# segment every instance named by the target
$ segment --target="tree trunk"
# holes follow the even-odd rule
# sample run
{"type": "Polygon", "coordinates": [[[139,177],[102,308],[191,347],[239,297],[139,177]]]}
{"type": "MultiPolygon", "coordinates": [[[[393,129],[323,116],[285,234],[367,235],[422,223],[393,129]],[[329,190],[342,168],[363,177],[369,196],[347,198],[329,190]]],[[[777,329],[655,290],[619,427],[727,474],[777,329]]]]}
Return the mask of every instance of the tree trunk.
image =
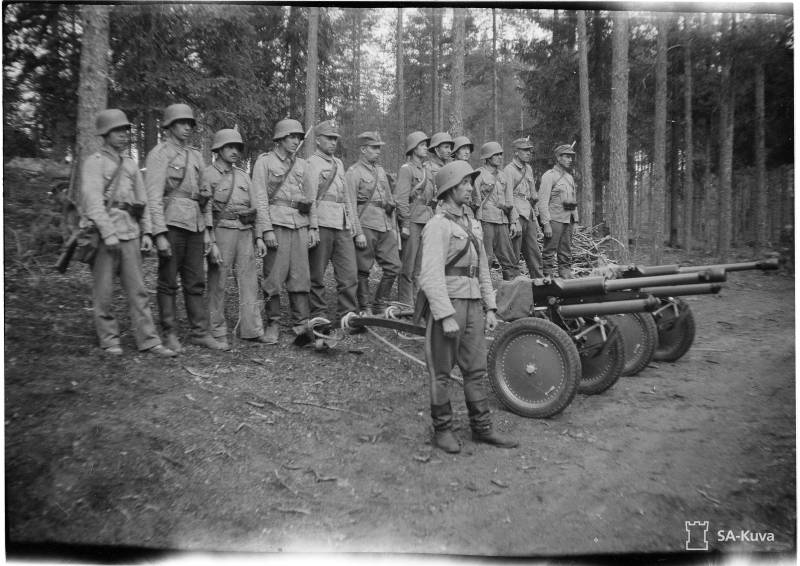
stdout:
{"type": "Polygon", "coordinates": [[[465,26],[466,24],[466,8],[462,7],[453,8],[454,13],[453,26],[454,37],[453,54],[453,104],[450,128],[450,132],[452,136],[459,136],[464,134],[463,123],[464,89],[465,26]]]}
{"type": "Polygon", "coordinates": [[[361,56],[362,34],[362,11],[358,9],[352,11],[353,17],[352,51],[353,57],[353,77],[351,106],[352,110],[351,116],[352,118],[351,133],[355,134],[360,132],[361,116],[360,102],[361,96],[361,56]]]}
{"type": "Polygon", "coordinates": [[[730,26],[731,16],[728,12],[722,15],[722,40],[724,44],[723,51],[722,73],[720,95],[720,111],[719,128],[720,142],[719,183],[719,234],[717,252],[720,262],[726,262],[730,251],[732,235],[732,169],[733,147],[734,97],[731,81],[732,55],[730,48],[730,26]]]}
{"type": "Polygon", "coordinates": [[[432,32],[431,41],[432,48],[431,55],[432,59],[431,68],[432,79],[431,83],[432,87],[431,94],[431,116],[432,120],[431,127],[435,132],[440,121],[438,113],[439,107],[439,90],[440,90],[438,73],[439,67],[438,55],[439,53],[439,32],[440,34],[438,12],[439,8],[430,8],[432,21],[432,32]]]}
{"type": "Polygon", "coordinates": [[[613,24],[612,39],[612,92],[610,124],[610,148],[609,183],[604,200],[605,218],[612,237],[618,240],[615,251],[616,260],[621,263],[629,263],[630,259],[628,244],[627,143],[628,86],[629,65],[628,58],[628,13],[623,11],[614,11],[612,15],[613,24]]]}
{"type": "Polygon", "coordinates": [[[496,9],[492,7],[492,95],[492,140],[498,140],[500,129],[498,122],[498,68],[496,42],[496,9]]]}
{"type": "Polygon", "coordinates": [[[76,202],[80,183],[80,164],[90,155],[100,148],[100,139],[95,134],[95,117],[98,112],[106,108],[107,102],[109,71],[109,61],[110,5],[86,5],[81,7],[81,25],[83,32],[81,47],[80,71],[78,94],[76,152],[75,165],[77,169],[76,181],[72,187],[72,192],[69,196],[76,202]]]}
{"type": "Polygon", "coordinates": [[[755,94],[756,128],[755,136],[756,146],[756,174],[757,180],[755,204],[755,223],[756,241],[758,248],[762,249],[767,246],[768,240],[766,215],[767,203],[766,160],[765,137],[765,84],[764,59],[759,55],[755,70],[755,94]]]}
{"type": "Polygon", "coordinates": [[[704,246],[704,250],[707,254],[711,252],[716,244],[715,233],[714,231],[717,227],[717,215],[713,215],[709,213],[713,208],[714,203],[717,193],[712,176],[712,144],[711,140],[712,132],[711,119],[710,117],[705,120],[705,137],[704,152],[705,150],[703,181],[703,203],[701,212],[699,217],[706,220],[700,223],[700,227],[703,238],[704,246]]]}
{"type": "MultiPolygon", "coordinates": [[[[307,43],[308,47],[306,73],[305,127],[307,132],[316,122],[317,105],[318,91],[317,71],[318,61],[318,32],[320,12],[319,7],[309,7],[308,20],[308,32],[307,43]]],[[[315,145],[311,139],[310,141],[304,144],[306,158],[310,158],[315,150],[315,145]]]]}
{"type": "Polygon", "coordinates": [[[654,182],[652,194],[652,207],[653,215],[651,220],[652,238],[650,261],[653,265],[662,264],[665,221],[666,167],[667,86],[667,14],[657,14],[656,19],[657,36],[656,47],[655,82],[654,140],[654,182]]]}
{"type": "Polygon", "coordinates": [[[691,16],[686,15],[685,19],[684,40],[684,143],[685,164],[684,181],[684,232],[683,236],[684,246],[687,251],[691,252],[693,239],[694,195],[693,164],[694,166],[693,141],[692,98],[692,71],[691,16]]]}
{"type": "Polygon", "coordinates": [[[577,12],[578,24],[579,84],[581,136],[580,150],[581,166],[581,189],[579,201],[580,205],[580,217],[584,226],[590,227],[594,225],[593,219],[594,213],[594,187],[592,171],[593,163],[591,129],[591,119],[589,97],[588,44],[586,26],[586,12],[582,10],[577,12]]]}
{"type": "Polygon", "coordinates": [[[396,40],[397,44],[396,51],[396,95],[398,115],[397,123],[400,137],[399,146],[403,145],[404,137],[406,133],[405,108],[405,93],[404,70],[403,39],[403,10],[400,6],[398,10],[396,30],[396,40]]]}

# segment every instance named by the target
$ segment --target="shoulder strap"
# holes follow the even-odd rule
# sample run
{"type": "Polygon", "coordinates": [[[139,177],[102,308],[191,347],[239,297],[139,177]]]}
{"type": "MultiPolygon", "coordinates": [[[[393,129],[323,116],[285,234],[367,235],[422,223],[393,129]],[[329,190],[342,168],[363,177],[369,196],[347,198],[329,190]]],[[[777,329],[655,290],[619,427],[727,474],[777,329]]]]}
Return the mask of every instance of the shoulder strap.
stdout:
{"type": "Polygon", "coordinates": [[[332,175],[324,182],[319,185],[316,197],[317,202],[326,193],[332,183],[338,172],[338,163],[334,158],[334,166],[332,170],[332,175]]]}
{"type": "MultiPolygon", "coordinates": [[[[235,188],[235,174],[233,166],[231,169],[231,188],[228,195],[226,199],[219,210],[219,212],[225,211],[227,208],[235,188]]],[[[220,219],[220,215],[213,215],[217,217],[213,219],[213,227],[216,228],[218,224],[220,219]]]]}
{"type": "Polygon", "coordinates": [[[111,178],[105,186],[103,193],[103,199],[107,206],[111,196],[112,188],[116,188],[116,184],[121,174],[124,162],[124,157],[120,156],[119,162],[111,178]]]}
{"type": "Polygon", "coordinates": [[[289,169],[283,176],[280,182],[270,189],[268,193],[268,200],[272,201],[277,193],[283,185],[291,173],[296,162],[296,158],[294,156],[290,157],[291,164],[289,169]]]}
{"type": "Polygon", "coordinates": [[[514,192],[515,194],[518,187],[522,182],[525,178],[528,171],[528,165],[529,164],[523,163],[523,171],[520,179],[514,186],[512,190],[513,194],[514,192]]]}
{"type": "Polygon", "coordinates": [[[465,245],[444,267],[452,267],[466,254],[471,244],[475,248],[476,254],[479,254],[479,244],[477,241],[477,237],[472,233],[471,226],[467,228],[463,226],[456,220],[454,216],[446,212],[444,214],[446,218],[463,229],[467,233],[468,239],[465,245]]]}

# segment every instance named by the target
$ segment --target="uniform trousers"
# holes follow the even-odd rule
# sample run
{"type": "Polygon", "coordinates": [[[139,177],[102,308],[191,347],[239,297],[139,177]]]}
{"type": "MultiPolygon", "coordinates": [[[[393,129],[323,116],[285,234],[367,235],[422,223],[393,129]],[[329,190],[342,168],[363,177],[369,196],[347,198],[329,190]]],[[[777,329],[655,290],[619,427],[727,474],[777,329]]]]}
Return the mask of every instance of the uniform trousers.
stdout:
{"type": "Polygon", "coordinates": [[[161,325],[166,333],[175,332],[176,326],[175,299],[178,287],[177,279],[180,274],[186,308],[192,336],[202,337],[208,334],[209,324],[208,309],[203,297],[205,289],[205,247],[203,233],[170,226],[168,226],[167,237],[171,246],[171,257],[159,257],[157,290],[161,315],[161,325]]]}
{"type": "Polygon", "coordinates": [[[544,245],[542,254],[544,273],[546,275],[554,275],[556,268],[556,258],[558,263],[558,268],[559,274],[563,277],[571,275],[571,247],[572,223],[566,223],[551,221],[552,237],[544,240],[544,245]]]}
{"type": "Polygon", "coordinates": [[[373,306],[377,308],[385,307],[393,284],[402,267],[399,255],[397,235],[393,229],[382,232],[364,227],[362,229],[367,242],[366,249],[356,249],[356,255],[358,274],[358,282],[357,295],[359,306],[362,310],[373,306]],[[382,270],[382,277],[375,294],[374,306],[371,303],[369,280],[370,270],[376,261],[382,270]]]}
{"type": "Polygon", "coordinates": [[[499,223],[482,222],[483,234],[483,238],[486,251],[489,256],[494,255],[500,264],[504,280],[509,280],[519,275],[519,269],[511,242],[508,225],[499,223]]]}
{"type": "Polygon", "coordinates": [[[457,363],[463,376],[465,400],[470,404],[487,398],[486,387],[487,358],[484,331],[485,323],[482,301],[478,299],[455,299],[450,300],[456,312],[452,315],[459,326],[458,335],[450,339],[443,334],[442,320],[435,320],[429,314],[426,332],[426,346],[425,351],[430,380],[431,405],[440,405],[448,403],[449,399],[447,385],[450,380],[449,375],[457,363]]]}
{"type": "Polygon", "coordinates": [[[309,292],[311,288],[309,262],[308,227],[292,228],[277,225],[273,225],[274,234],[278,244],[278,248],[269,248],[263,262],[263,275],[262,288],[267,304],[267,316],[270,322],[278,322],[280,318],[279,296],[284,282],[290,297],[289,303],[292,326],[306,322],[309,317],[309,292]]]}
{"type": "Polygon", "coordinates": [[[127,296],[131,322],[138,350],[146,350],[161,343],[153,321],[148,301],[148,294],[144,282],[139,238],[130,240],[120,241],[120,249],[116,252],[110,252],[103,241],[100,242],[95,259],[91,267],[93,278],[93,315],[100,346],[106,348],[120,345],[120,335],[118,323],[112,312],[113,275],[119,274],[121,285],[127,296]]]}
{"type": "Polygon", "coordinates": [[[535,218],[531,219],[520,217],[521,233],[519,237],[512,239],[513,252],[518,264],[521,252],[528,268],[530,278],[540,278],[543,276],[542,265],[542,256],[538,241],[539,229],[538,223],[535,218]]]}
{"type": "Polygon", "coordinates": [[[402,242],[402,254],[401,259],[402,267],[398,279],[398,302],[411,306],[413,306],[417,292],[416,285],[416,281],[419,274],[421,262],[421,235],[424,225],[414,222],[409,222],[409,237],[402,242]]]}
{"type": "Polygon", "coordinates": [[[227,326],[225,318],[225,292],[227,280],[234,267],[239,294],[239,332],[243,339],[257,338],[263,334],[263,326],[260,311],[260,299],[258,295],[258,281],[252,229],[244,230],[233,228],[217,227],[215,230],[217,246],[223,259],[222,265],[209,263],[208,272],[209,306],[211,333],[213,337],[227,339],[227,326]]]}
{"type": "Polygon", "coordinates": [[[324,276],[329,260],[333,265],[337,291],[337,315],[341,317],[348,312],[354,312],[358,311],[356,292],[358,283],[355,247],[350,230],[319,227],[319,243],[309,250],[310,285],[310,304],[312,317],[324,316],[326,311],[324,276]]]}

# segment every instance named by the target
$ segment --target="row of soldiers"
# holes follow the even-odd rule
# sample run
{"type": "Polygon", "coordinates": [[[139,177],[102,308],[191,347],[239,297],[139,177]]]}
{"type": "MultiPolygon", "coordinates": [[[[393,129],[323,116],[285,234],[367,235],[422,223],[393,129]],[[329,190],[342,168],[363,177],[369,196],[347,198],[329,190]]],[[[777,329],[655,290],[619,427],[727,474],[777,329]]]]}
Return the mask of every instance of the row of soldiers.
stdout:
{"type": "MultiPolygon", "coordinates": [[[[111,311],[112,274],[117,273],[128,296],[138,349],[172,357],[182,350],[176,317],[179,275],[190,329],[189,342],[214,349],[229,350],[229,328],[225,318],[225,286],[232,269],[236,270],[239,295],[238,331],[242,339],[277,344],[282,321],[280,294],[285,286],[289,302],[289,322],[297,346],[309,344],[324,350],[330,343],[317,336],[332,333],[347,312],[383,312],[397,278],[399,303],[414,304],[421,258],[421,230],[436,212],[436,173],[451,160],[468,160],[474,147],[469,139],[441,132],[429,137],[419,130],[406,136],[406,159],[394,182],[379,164],[383,142],[376,131],[359,134],[360,159],[348,168],[334,155],[340,132],[331,120],[313,127],[314,154],[307,160],[297,156],[306,136],[299,121],[285,118],[274,125],[273,148],[256,159],[251,175],[241,168],[245,143],[236,128],[217,131],[212,142],[213,163],[206,166],[199,151],[187,144],[196,123],[191,106],[176,103],[165,108],[162,123],[165,139],[148,153],[144,178],[127,152],[131,124],[120,109],[100,111],[96,120],[97,134],[103,137],[103,147],[83,164],[81,195],[85,221],[94,223],[102,238],[94,265],[94,315],[101,348],[112,354],[121,354],[119,329],[111,311]],[[139,250],[158,252],[157,301],[163,335],[163,344],[150,315],[139,250]],[[324,275],[330,262],[336,282],[336,319],[311,331],[309,321],[326,315],[324,275]],[[370,291],[369,274],[376,262],[383,271],[375,292],[370,291]],[[263,259],[260,294],[256,258],[263,259]],[[260,315],[263,300],[266,324],[260,315]]],[[[569,276],[569,228],[577,219],[574,182],[570,172],[574,150],[565,144],[555,150],[556,166],[543,175],[538,192],[530,164],[533,146],[526,138],[513,141],[514,159],[504,167],[501,144],[491,141],[480,147],[481,168],[468,199],[468,214],[480,222],[485,250],[499,262],[504,280],[518,276],[520,255],[525,259],[531,278],[556,274],[556,256],[562,276],[569,276]],[[543,255],[538,244],[540,225],[545,239],[543,255]]]]}

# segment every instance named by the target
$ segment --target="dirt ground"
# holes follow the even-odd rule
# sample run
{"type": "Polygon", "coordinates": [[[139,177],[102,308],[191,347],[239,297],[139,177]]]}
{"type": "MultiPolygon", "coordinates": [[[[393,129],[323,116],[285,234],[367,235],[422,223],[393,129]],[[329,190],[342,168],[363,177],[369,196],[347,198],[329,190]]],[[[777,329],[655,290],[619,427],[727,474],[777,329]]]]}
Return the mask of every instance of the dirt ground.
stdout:
{"type": "MultiPolygon", "coordinates": [[[[30,219],[30,201],[5,202],[5,518],[9,556],[43,543],[236,552],[368,552],[435,555],[569,556],[687,552],[687,521],[708,521],[707,548],[728,557],[743,552],[762,557],[792,557],[796,551],[795,352],[794,277],[786,273],[734,273],[720,295],[688,298],[698,326],[693,348],[677,363],[652,363],[636,377],[625,377],[601,396],[578,396],[561,415],[542,421],[509,414],[492,398],[495,426],[521,440],[518,449],[502,450],[472,443],[462,394],[455,382],[451,390],[463,453],[449,456],[429,444],[429,400],[424,369],[365,335],[351,336],[327,354],[296,349],[285,332],[279,347],[235,341],[233,351],[218,354],[190,345],[179,358],[167,361],[136,354],[126,311],[119,309],[126,355],[114,359],[99,353],[91,319],[90,276],[85,265],[73,265],[64,276],[47,269],[57,253],[46,245],[32,260],[14,248],[30,219]]],[[[379,329],[382,336],[421,359],[422,346],[379,329]]],[[[708,263],[712,259],[671,254],[666,262],[708,263]]],[[[156,259],[146,260],[148,286],[153,292],[156,259]]],[[[741,249],[739,259],[750,259],[751,250],[741,249]]]]}

